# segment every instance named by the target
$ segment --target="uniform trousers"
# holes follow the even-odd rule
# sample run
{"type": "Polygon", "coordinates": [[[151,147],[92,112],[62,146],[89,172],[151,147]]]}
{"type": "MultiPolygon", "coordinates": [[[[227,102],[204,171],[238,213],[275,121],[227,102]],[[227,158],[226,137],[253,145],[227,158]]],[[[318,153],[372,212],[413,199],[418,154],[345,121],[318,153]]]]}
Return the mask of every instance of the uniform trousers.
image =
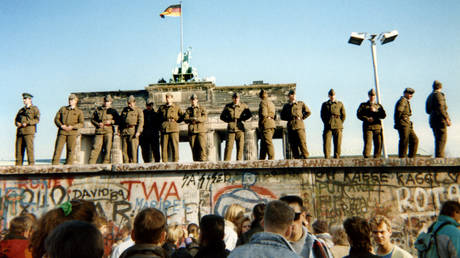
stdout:
{"type": "Polygon", "coordinates": [[[227,138],[224,155],[224,160],[228,162],[231,158],[232,151],[235,140],[236,140],[236,152],[237,160],[243,160],[244,142],[244,132],[242,131],[239,131],[235,132],[228,132],[227,138]]]}
{"type": "Polygon", "coordinates": [[[288,134],[289,144],[290,144],[294,160],[295,159],[306,159],[309,155],[309,153],[307,149],[305,129],[301,128],[302,129],[292,129],[288,128],[288,134]]]}
{"type": "Polygon", "coordinates": [[[122,135],[121,139],[122,149],[123,163],[137,163],[138,159],[138,154],[139,138],[134,135],[122,135]]]}
{"type": "Polygon", "coordinates": [[[341,150],[342,134],[342,130],[344,129],[325,129],[323,132],[323,151],[325,158],[330,158],[331,148],[331,137],[333,142],[334,148],[334,158],[340,158],[341,150]]]}
{"type": "Polygon", "coordinates": [[[16,165],[23,165],[23,161],[25,152],[27,150],[28,165],[33,165],[35,164],[34,155],[34,134],[29,134],[31,135],[17,135],[16,138],[15,156],[16,158],[16,165]]]}
{"type": "Polygon", "coordinates": [[[178,162],[179,158],[179,149],[178,151],[179,143],[179,133],[177,132],[172,132],[168,133],[164,132],[161,135],[161,140],[162,160],[163,162],[167,162],[169,161],[168,156],[168,147],[172,148],[171,149],[172,157],[172,162],[178,162]]]}
{"type": "Polygon", "coordinates": [[[99,134],[95,135],[94,140],[94,141],[90,155],[89,162],[89,164],[94,164],[96,163],[98,158],[101,151],[102,149],[103,155],[103,164],[107,164],[111,163],[111,150],[112,146],[113,134],[112,133],[108,133],[106,134],[99,134]]]}
{"type": "Polygon", "coordinates": [[[58,134],[55,145],[55,148],[52,160],[52,164],[55,165],[59,164],[62,151],[65,143],[66,147],[66,158],[65,165],[69,164],[70,165],[74,163],[75,159],[75,153],[76,141],[77,135],[66,135],[58,134]]]}
{"type": "Polygon", "coordinates": [[[207,143],[206,139],[207,135],[206,133],[194,133],[189,135],[189,142],[192,152],[193,160],[196,161],[206,161],[207,159],[207,153],[206,148],[207,143]]]}
{"type": "Polygon", "coordinates": [[[273,160],[275,155],[274,147],[273,142],[272,140],[275,129],[274,128],[270,128],[268,129],[263,129],[261,133],[261,142],[259,159],[264,161],[267,155],[269,160],[273,160]]]}

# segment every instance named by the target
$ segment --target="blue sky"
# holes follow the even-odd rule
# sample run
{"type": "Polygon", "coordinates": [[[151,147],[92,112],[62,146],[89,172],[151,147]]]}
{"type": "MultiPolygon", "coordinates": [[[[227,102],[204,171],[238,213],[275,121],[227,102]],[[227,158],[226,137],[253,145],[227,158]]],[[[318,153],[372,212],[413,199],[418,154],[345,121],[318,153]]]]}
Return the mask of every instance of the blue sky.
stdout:
{"type": "MultiPolygon", "coordinates": [[[[322,126],[319,115],[321,103],[326,100],[328,89],[335,88],[339,100],[343,101],[348,114],[344,129],[343,154],[359,155],[362,151],[361,123],[355,116],[360,102],[367,100],[367,91],[374,85],[369,43],[365,42],[359,47],[346,43],[351,32],[365,32],[378,33],[395,29],[399,31],[399,37],[392,43],[377,47],[381,92],[384,107],[388,115],[384,125],[388,153],[397,153],[398,134],[393,128],[394,105],[405,87],[413,87],[416,91],[412,103],[414,127],[420,139],[419,154],[433,154],[433,138],[424,109],[426,97],[431,91],[432,80],[438,79],[443,82],[453,126],[449,128],[447,155],[460,156],[460,137],[454,133],[460,129],[459,117],[460,79],[456,68],[460,67],[460,1],[452,0],[435,1],[399,0],[374,1],[360,0],[304,1],[241,0],[227,1],[183,0],[184,47],[192,46],[192,62],[201,77],[215,76],[217,86],[249,84],[256,79],[271,83],[297,83],[298,99],[304,100],[314,113],[306,121],[309,150],[313,156],[322,156],[322,126]]],[[[78,1],[46,0],[0,0],[0,85],[3,103],[0,107],[0,143],[0,159],[14,159],[14,116],[22,105],[21,92],[30,92],[35,96],[34,103],[40,108],[42,115],[35,141],[37,158],[51,158],[57,130],[53,122],[54,115],[60,106],[67,104],[67,96],[71,92],[142,89],[162,77],[169,78],[179,51],[179,18],[169,17],[162,19],[158,16],[166,7],[177,2],[164,0],[82,0],[78,1]]],[[[183,155],[180,160],[191,160],[183,155]]],[[[282,157],[279,150],[276,157],[282,157]]]]}

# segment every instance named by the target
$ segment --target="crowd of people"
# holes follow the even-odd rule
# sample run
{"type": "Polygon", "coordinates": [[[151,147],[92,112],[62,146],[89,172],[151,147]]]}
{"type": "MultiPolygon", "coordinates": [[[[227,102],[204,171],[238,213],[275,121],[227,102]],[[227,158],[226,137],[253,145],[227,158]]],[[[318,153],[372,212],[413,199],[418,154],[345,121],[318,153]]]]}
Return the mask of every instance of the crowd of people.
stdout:
{"type": "MultiPolygon", "coordinates": [[[[210,214],[202,216],[198,224],[181,225],[176,223],[167,223],[167,218],[160,210],[153,208],[145,208],[136,215],[132,223],[128,223],[121,228],[125,233],[120,241],[112,246],[110,253],[104,251],[105,222],[97,213],[95,204],[89,201],[75,200],[67,202],[37,218],[31,214],[24,214],[10,220],[8,231],[0,242],[0,257],[5,258],[64,258],[99,258],[103,257],[120,258],[147,257],[198,258],[287,257],[328,258],[337,257],[358,258],[372,257],[399,258],[414,257],[409,253],[391,242],[392,227],[389,219],[381,215],[374,216],[368,220],[357,216],[344,219],[343,224],[331,225],[319,218],[313,222],[299,196],[289,195],[273,201],[258,204],[253,207],[251,217],[246,217],[246,211],[240,204],[232,204],[226,210],[224,216],[210,214]]],[[[460,203],[456,201],[446,201],[442,206],[438,219],[429,227],[428,232],[434,232],[434,245],[430,247],[439,255],[426,257],[460,257],[460,203]]],[[[421,240],[417,239],[416,245],[420,255],[426,254],[430,250],[418,248],[421,240]]]]}

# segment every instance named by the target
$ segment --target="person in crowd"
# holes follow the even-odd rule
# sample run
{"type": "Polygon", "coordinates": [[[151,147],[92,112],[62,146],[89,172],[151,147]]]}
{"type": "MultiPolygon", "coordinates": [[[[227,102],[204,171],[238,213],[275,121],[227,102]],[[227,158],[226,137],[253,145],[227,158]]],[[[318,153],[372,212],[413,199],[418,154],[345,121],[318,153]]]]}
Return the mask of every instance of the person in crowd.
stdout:
{"type": "Polygon", "coordinates": [[[334,244],[332,238],[332,237],[329,233],[328,226],[327,222],[324,220],[316,220],[312,225],[313,230],[313,234],[318,238],[324,241],[330,249],[334,244]]]}
{"type": "Polygon", "coordinates": [[[350,246],[349,255],[344,258],[378,258],[379,256],[372,254],[371,233],[371,228],[368,222],[364,219],[360,217],[355,216],[347,219],[343,222],[344,229],[347,235],[350,246]]]}
{"type": "Polygon", "coordinates": [[[196,240],[198,239],[199,235],[199,227],[198,225],[194,223],[190,223],[187,227],[188,237],[193,239],[196,240]]]}
{"type": "Polygon", "coordinates": [[[261,138],[259,159],[264,161],[268,155],[268,160],[273,160],[275,156],[275,150],[272,139],[276,128],[275,117],[276,109],[274,104],[269,98],[267,90],[262,89],[259,94],[261,101],[259,105],[259,127],[261,138]]]}
{"type": "Polygon", "coordinates": [[[369,221],[371,228],[373,237],[375,242],[377,246],[375,253],[380,256],[387,258],[411,258],[412,256],[411,254],[397,246],[391,243],[391,236],[392,234],[391,223],[388,218],[382,215],[377,215],[373,217],[369,221]]]}
{"type": "Polygon", "coordinates": [[[189,142],[191,149],[192,153],[192,157],[194,161],[207,161],[207,125],[206,127],[207,119],[207,112],[205,107],[198,104],[198,97],[196,94],[192,94],[190,98],[191,105],[186,109],[184,117],[184,122],[188,124],[188,132],[189,142]]]}
{"type": "Polygon", "coordinates": [[[143,112],[140,108],[136,107],[136,100],[134,96],[130,95],[127,101],[127,106],[122,110],[120,118],[120,123],[119,132],[121,136],[122,153],[123,159],[123,163],[138,163],[138,156],[139,138],[142,132],[144,125],[144,117],[143,112]]]}
{"type": "Polygon", "coordinates": [[[166,103],[159,107],[158,112],[159,121],[161,124],[161,154],[163,162],[169,162],[168,153],[169,148],[171,152],[171,162],[179,162],[179,125],[183,120],[184,113],[179,106],[175,104],[172,93],[168,92],[165,96],[166,103]]]}
{"type": "Polygon", "coordinates": [[[394,127],[399,132],[399,136],[398,157],[403,158],[407,157],[413,158],[416,156],[419,142],[418,138],[413,128],[413,124],[410,120],[410,116],[412,115],[412,111],[410,103],[415,90],[411,88],[406,88],[403,93],[403,95],[398,101],[395,106],[394,119],[395,124],[394,127]],[[409,149],[409,155],[407,152],[409,149]]]}
{"type": "Polygon", "coordinates": [[[154,108],[154,100],[149,98],[146,102],[146,107],[143,111],[144,119],[144,127],[140,137],[140,142],[142,155],[144,163],[160,162],[160,143],[159,139],[160,135],[160,127],[158,121],[159,118],[157,113],[154,108]]]}
{"type": "Polygon", "coordinates": [[[328,93],[329,100],[323,103],[321,109],[321,118],[323,122],[324,126],[323,133],[323,148],[324,156],[326,159],[330,158],[331,148],[331,137],[334,145],[334,158],[340,158],[342,138],[343,124],[346,118],[346,114],[344,106],[342,102],[337,100],[334,89],[330,89],[328,93]]]}
{"type": "Polygon", "coordinates": [[[239,238],[250,229],[251,223],[251,219],[247,216],[245,216],[241,218],[238,223],[238,234],[239,238]]]}
{"type": "Polygon", "coordinates": [[[231,204],[227,209],[224,216],[225,220],[225,234],[224,241],[227,249],[231,251],[235,248],[238,240],[238,221],[242,218],[244,217],[245,208],[238,204],[231,204]]]}
{"type": "Polygon", "coordinates": [[[443,86],[441,82],[435,80],[433,83],[433,91],[428,97],[426,103],[426,113],[429,114],[429,123],[431,128],[432,128],[435,140],[435,157],[438,158],[438,157],[443,158],[445,157],[445,148],[447,140],[447,127],[452,125],[447,109],[445,94],[441,92],[443,86]]]}
{"type": "Polygon", "coordinates": [[[195,258],[224,258],[229,255],[230,251],[226,249],[224,240],[225,230],[225,223],[224,219],[220,216],[216,215],[206,215],[201,218],[200,223],[200,232],[199,239],[200,247],[198,252],[195,256],[195,258]]]}
{"type": "Polygon", "coordinates": [[[199,250],[199,245],[198,241],[199,237],[199,227],[198,225],[194,223],[190,223],[187,227],[188,236],[185,240],[186,247],[189,254],[193,257],[196,255],[199,250]]]}
{"type": "Polygon", "coordinates": [[[249,243],[238,247],[230,253],[229,258],[238,258],[243,257],[247,258],[256,257],[276,258],[281,257],[285,258],[292,257],[299,257],[289,242],[286,238],[290,236],[292,232],[292,226],[295,215],[294,210],[285,202],[276,200],[268,203],[266,209],[264,216],[264,232],[260,232],[253,235],[249,243]]]}
{"type": "Polygon", "coordinates": [[[85,221],[94,224],[98,217],[95,204],[93,202],[82,200],[73,200],[71,201],[62,203],[59,207],[46,212],[38,221],[36,230],[32,234],[30,241],[30,246],[33,258],[42,258],[45,253],[45,239],[51,232],[54,229],[59,225],[66,221],[75,220],[85,221]]]}
{"type": "Polygon", "coordinates": [[[347,239],[347,235],[344,228],[343,229],[343,225],[334,225],[336,226],[331,226],[331,230],[330,230],[332,237],[332,238],[334,245],[330,250],[334,257],[338,257],[340,258],[346,256],[349,252],[349,244],[347,239]]]}
{"type": "Polygon", "coordinates": [[[134,219],[132,235],[132,239],[134,240],[135,244],[123,252],[120,257],[123,258],[129,258],[138,257],[142,255],[146,257],[167,257],[166,251],[161,247],[165,241],[166,237],[166,218],[160,210],[153,208],[146,208],[139,212],[134,219]]]}
{"type": "Polygon", "coordinates": [[[122,226],[119,232],[119,237],[121,240],[121,242],[112,247],[112,251],[110,257],[111,258],[119,258],[122,253],[128,248],[134,245],[134,242],[131,237],[132,227],[132,223],[133,222],[129,221],[122,226]]]}
{"type": "Polygon", "coordinates": [[[24,154],[27,150],[28,165],[35,165],[34,152],[34,141],[36,130],[37,125],[40,119],[40,113],[38,107],[32,104],[32,100],[33,96],[28,93],[22,93],[24,106],[18,112],[15,118],[15,125],[17,128],[16,136],[15,153],[16,160],[15,164],[18,166],[23,166],[24,154]]]}
{"type": "Polygon", "coordinates": [[[168,256],[170,256],[180,247],[183,242],[184,238],[184,232],[182,226],[177,223],[173,223],[168,225],[166,230],[167,234],[166,240],[162,247],[167,252],[168,256]]]}
{"type": "Polygon", "coordinates": [[[32,256],[28,247],[29,245],[29,238],[31,234],[33,227],[34,222],[30,217],[26,216],[19,216],[14,218],[10,221],[9,226],[8,232],[4,239],[0,241],[0,257],[5,258],[28,258],[32,256]]]}
{"type": "Polygon", "coordinates": [[[102,235],[95,225],[84,221],[73,220],[64,222],[55,228],[47,237],[45,241],[46,257],[49,258],[79,258],[83,257],[88,258],[101,258],[104,254],[104,240],[102,235]]]}

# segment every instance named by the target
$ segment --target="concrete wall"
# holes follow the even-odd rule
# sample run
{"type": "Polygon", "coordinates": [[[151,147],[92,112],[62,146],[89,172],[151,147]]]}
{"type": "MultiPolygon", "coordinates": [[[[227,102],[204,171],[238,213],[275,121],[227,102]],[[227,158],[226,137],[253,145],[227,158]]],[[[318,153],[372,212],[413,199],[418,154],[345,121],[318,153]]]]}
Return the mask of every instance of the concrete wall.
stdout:
{"type": "Polygon", "coordinates": [[[9,220],[26,210],[39,215],[68,200],[75,199],[92,200],[96,202],[99,212],[114,222],[115,229],[124,222],[133,219],[139,210],[145,207],[153,207],[163,210],[168,217],[168,221],[184,223],[197,222],[199,217],[209,213],[223,214],[229,204],[238,203],[246,207],[248,214],[256,203],[269,201],[288,194],[301,195],[314,217],[328,220],[331,224],[340,223],[347,217],[356,215],[368,218],[376,214],[387,215],[393,221],[393,239],[401,246],[414,251],[411,244],[420,230],[430,224],[438,213],[442,201],[449,199],[460,201],[460,159],[434,159],[428,158],[406,159],[358,159],[332,160],[319,159],[233,162],[136,164],[120,165],[41,166],[27,167],[0,167],[0,229],[5,228],[9,220]]]}

